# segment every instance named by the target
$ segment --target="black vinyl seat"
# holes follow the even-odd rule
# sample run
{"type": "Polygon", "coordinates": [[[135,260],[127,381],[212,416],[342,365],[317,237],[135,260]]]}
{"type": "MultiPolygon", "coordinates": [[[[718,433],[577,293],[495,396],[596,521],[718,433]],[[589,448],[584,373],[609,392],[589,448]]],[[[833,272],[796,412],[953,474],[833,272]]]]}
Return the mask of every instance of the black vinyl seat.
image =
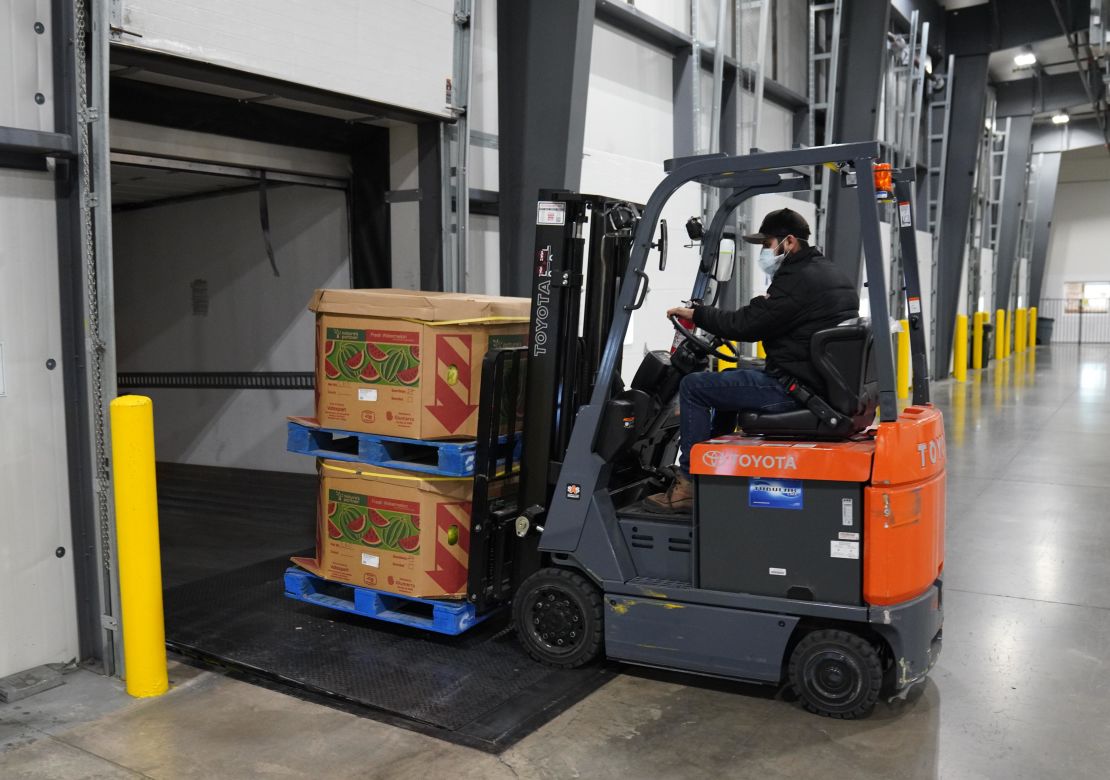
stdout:
{"type": "Polygon", "coordinates": [[[811,338],[811,361],[827,384],[823,399],[842,416],[843,423],[834,430],[827,425],[813,412],[806,408],[777,413],[741,412],[739,421],[744,434],[781,438],[796,438],[829,440],[844,439],[862,431],[871,425],[875,418],[879,396],[874,359],[874,339],[869,319],[853,319],[836,327],[817,331],[811,338]]]}

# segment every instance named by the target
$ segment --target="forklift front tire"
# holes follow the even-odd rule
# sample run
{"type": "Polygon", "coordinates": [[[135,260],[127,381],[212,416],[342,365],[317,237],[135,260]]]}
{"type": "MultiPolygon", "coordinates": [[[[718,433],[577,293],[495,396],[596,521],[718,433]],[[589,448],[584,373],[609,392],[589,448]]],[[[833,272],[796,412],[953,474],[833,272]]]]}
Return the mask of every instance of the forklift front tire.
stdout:
{"type": "Polygon", "coordinates": [[[536,572],[522,583],[513,599],[513,620],[519,640],[531,657],[544,664],[560,668],[577,668],[595,660],[602,651],[603,627],[602,596],[597,587],[575,571],[549,566],[536,572]]]}
{"type": "Polygon", "coordinates": [[[817,630],[806,635],[794,649],[789,661],[789,680],[806,709],[819,715],[842,719],[855,719],[867,717],[872,711],[879,696],[883,680],[882,662],[878,652],[872,644],[858,635],[842,630],[817,630]]]}

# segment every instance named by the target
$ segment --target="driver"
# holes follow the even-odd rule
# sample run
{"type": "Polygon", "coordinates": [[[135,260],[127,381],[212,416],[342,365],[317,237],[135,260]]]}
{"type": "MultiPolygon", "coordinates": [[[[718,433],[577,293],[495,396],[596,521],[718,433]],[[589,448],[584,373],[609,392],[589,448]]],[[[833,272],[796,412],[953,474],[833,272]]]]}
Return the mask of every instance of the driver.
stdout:
{"type": "Polygon", "coordinates": [[[824,397],[826,386],[810,359],[810,343],[813,333],[859,316],[859,296],[853,281],[818,250],[807,243],[811,230],[802,215],[785,207],[767,215],[756,234],[743,236],[745,241],[763,246],[757,262],[771,280],[768,292],[736,311],[723,311],[704,305],[671,308],[666,315],[692,320],[697,327],[720,337],[745,342],[762,341],[767,356],[765,369],[734,369],[717,373],[697,372],[683,377],[680,387],[680,442],[682,450],[676,480],[666,492],[649,496],[644,503],[649,511],[668,513],[690,513],[693,503],[689,453],[692,444],[734,431],[740,411],[781,412],[800,407],[777,377],[797,379],[818,395],[824,397]]]}

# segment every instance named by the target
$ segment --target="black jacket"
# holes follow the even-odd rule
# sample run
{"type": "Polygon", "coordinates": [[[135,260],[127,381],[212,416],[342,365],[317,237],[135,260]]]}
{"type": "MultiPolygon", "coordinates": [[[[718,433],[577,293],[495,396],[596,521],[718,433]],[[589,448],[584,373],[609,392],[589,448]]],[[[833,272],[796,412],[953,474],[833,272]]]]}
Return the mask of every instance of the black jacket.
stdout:
{"type": "Polygon", "coordinates": [[[747,342],[762,341],[767,357],[767,372],[773,374],[785,374],[800,381],[822,396],[827,389],[810,360],[810,341],[813,333],[859,316],[859,297],[856,287],[845,273],[813,247],[807,247],[787,257],[774,276],[766,296],[757,297],[737,311],[722,311],[709,306],[695,306],[694,321],[699,328],[724,338],[747,342]]]}

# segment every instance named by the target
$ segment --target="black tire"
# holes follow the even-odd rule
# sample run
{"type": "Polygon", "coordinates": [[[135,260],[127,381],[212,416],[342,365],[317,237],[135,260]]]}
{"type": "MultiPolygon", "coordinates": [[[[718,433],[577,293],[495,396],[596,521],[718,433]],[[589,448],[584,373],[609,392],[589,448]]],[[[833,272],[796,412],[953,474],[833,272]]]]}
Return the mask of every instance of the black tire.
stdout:
{"type": "Polygon", "coordinates": [[[535,572],[522,583],[513,600],[513,620],[519,641],[531,657],[544,664],[559,668],[576,668],[592,662],[601,654],[603,638],[603,618],[602,595],[596,586],[578,573],[568,569],[549,567],[535,572]]]}
{"type": "Polygon", "coordinates": [[[855,719],[867,717],[873,710],[881,690],[883,679],[882,661],[878,652],[872,644],[858,635],[843,630],[817,630],[806,635],[794,649],[789,662],[789,681],[806,709],[819,715],[842,719],[855,719]]]}

